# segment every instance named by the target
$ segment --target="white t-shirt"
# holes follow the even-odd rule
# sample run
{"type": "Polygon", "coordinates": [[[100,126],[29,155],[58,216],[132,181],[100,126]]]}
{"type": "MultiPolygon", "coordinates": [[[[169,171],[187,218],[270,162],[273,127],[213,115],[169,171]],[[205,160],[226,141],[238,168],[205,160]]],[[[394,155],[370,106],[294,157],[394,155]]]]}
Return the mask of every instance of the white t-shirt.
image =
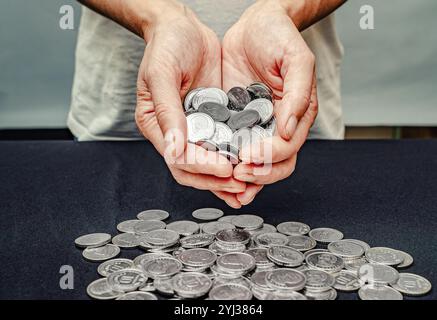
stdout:
{"type": "MultiPolygon", "coordinates": [[[[137,129],[134,117],[136,102],[136,81],[139,66],[143,56],[145,45],[143,40],[112,21],[88,9],[83,7],[81,23],[77,42],[75,71],[71,107],[68,117],[68,126],[79,141],[96,140],[133,140],[144,139],[137,129]]],[[[340,91],[340,66],[343,50],[336,33],[334,16],[333,14],[302,32],[304,38],[316,56],[319,104],[319,113],[310,133],[310,138],[323,139],[342,139],[344,135],[344,127],[342,115],[340,91]]],[[[211,28],[222,38],[225,33],[239,18],[246,8],[256,0],[183,0],[199,17],[207,25],[211,28]]]]}

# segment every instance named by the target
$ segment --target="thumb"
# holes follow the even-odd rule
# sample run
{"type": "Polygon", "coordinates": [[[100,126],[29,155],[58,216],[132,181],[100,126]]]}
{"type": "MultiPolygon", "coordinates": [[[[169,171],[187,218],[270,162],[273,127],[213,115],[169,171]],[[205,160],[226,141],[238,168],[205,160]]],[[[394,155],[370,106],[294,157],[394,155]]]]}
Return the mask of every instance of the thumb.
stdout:
{"type": "Polygon", "coordinates": [[[175,76],[161,71],[158,75],[152,78],[149,83],[149,86],[153,102],[157,120],[165,141],[164,157],[168,161],[174,162],[177,158],[183,154],[186,147],[187,139],[187,129],[186,118],[183,111],[180,93],[180,85],[175,76]]]}

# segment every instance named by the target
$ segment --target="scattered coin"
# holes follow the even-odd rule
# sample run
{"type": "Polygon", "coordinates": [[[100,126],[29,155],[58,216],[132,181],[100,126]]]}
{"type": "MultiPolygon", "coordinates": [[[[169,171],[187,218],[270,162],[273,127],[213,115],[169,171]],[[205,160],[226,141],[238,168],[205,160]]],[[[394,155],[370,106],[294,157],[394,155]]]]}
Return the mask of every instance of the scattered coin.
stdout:
{"type": "Polygon", "coordinates": [[[193,272],[186,272],[184,273],[179,273],[173,277],[173,286],[174,290],[180,297],[185,298],[197,298],[206,295],[209,291],[212,285],[211,279],[206,275],[201,273],[193,272]]]}
{"type": "Polygon", "coordinates": [[[364,249],[361,245],[354,242],[352,242],[348,240],[338,240],[340,241],[335,241],[328,244],[328,250],[332,253],[341,257],[345,259],[355,259],[360,257],[365,253],[364,249]]]}
{"type": "Polygon", "coordinates": [[[218,88],[205,88],[198,91],[197,92],[192,99],[192,104],[191,102],[192,107],[196,110],[198,110],[201,105],[206,102],[212,102],[220,104],[224,106],[228,105],[229,101],[228,97],[225,92],[218,88]]]}
{"type": "Polygon", "coordinates": [[[180,235],[185,236],[191,235],[198,232],[199,230],[199,226],[196,222],[185,220],[180,220],[182,221],[177,221],[167,224],[166,228],[167,230],[171,230],[176,232],[180,235]]]}
{"type": "Polygon", "coordinates": [[[82,253],[84,258],[91,261],[103,261],[111,259],[115,257],[120,253],[120,249],[118,246],[111,244],[106,244],[106,245],[99,247],[91,248],[89,247],[85,249],[82,253]]]}
{"type": "Polygon", "coordinates": [[[216,254],[210,250],[201,248],[194,248],[185,250],[179,254],[178,259],[185,265],[191,267],[208,267],[214,264],[217,258],[216,254]]]}
{"type": "Polygon", "coordinates": [[[273,245],[268,248],[267,253],[267,257],[276,264],[282,266],[292,267],[296,267],[302,264],[304,260],[304,255],[300,252],[290,247],[281,245],[273,245]]]}
{"type": "Polygon", "coordinates": [[[246,229],[247,230],[254,230],[259,228],[262,227],[264,221],[261,217],[253,215],[247,214],[241,214],[243,215],[238,215],[232,219],[232,223],[237,227],[246,229]]]}
{"type": "Polygon", "coordinates": [[[227,121],[230,117],[231,115],[229,109],[225,106],[219,103],[213,102],[204,102],[199,106],[198,111],[202,113],[204,113],[208,115],[215,121],[219,122],[223,122],[227,121]]]}
{"type": "Polygon", "coordinates": [[[154,230],[147,233],[143,236],[142,240],[153,246],[169,246],[175,244],[179,239],[179,234],[176,232],[171,230],[165,229],[161,229],[163,230],[154,230]]]}
{"type": "Polygon", "coordinates": [[[111,288],[110,287],[106,278],[102,278],[94,281],[88,285],[87,290],[87,294],[91,297],[95,299],[102,300],[107,300],[114,299],[123,294],[122,292],[115,291],[111,288]]]}
{"type": "Polygon", "coordinates": [[[245,107],[246,105],[250,103],[251,99],[251,97],[249,93],[245,88],[239,87],[234,87],[229,90],[227,94],[229,99],[229,107],[231,110],[242,111],[245,107]]]}
{"type": "Polygon", "coordinates": [[[135,269],[125,269],[114,272],[109,275],[107,279],[109,287],[115,291],[126,292],[134,291],[147,282],[147,278],[142,271],[135,269]]]}
{"type": "Polygon", "coordinates": [[[357,276],[356,273],[349,271],[341,270],[340,272],[335,275],[335,282],[333,286],[336,290],[350,292],[359,290],[362,285],[362,283],[357,276]]]}
{"type": "Polygon", "coordinates": [[[431,291],[432,285],[428,280],[421,276],[415,274],[409,273],[400,273],[397,282],[391,285],[395,289],[400,292],[406,295],[413,296],[419,296],[424,295],[431,291]]]}
{"type": "Polygon", "coordinates": [[[162,221],[158,220],[141,220],[134,225],[133,228],[134,233],[138,235],[141,235],[154,230],[164,229],[166,227],[166,223],[162,221]]]}
{"type": "Polygon", "coordinates": [[[313,229],[309,232],[309,236],[318,242],[328,244],[328,243],[340,240],[343,238],[343,233],[335,229],[329,228],[315,228],[317,229],[313,229]]]}
{"type": "Polygon", "coordinates": [[[280,233],[275,232],[272,232],[268,233],[261,233],[254,236],[253,239],[254,242],[257,246],[266,248],[272,246],[282,246],[286,245],[290,242],[289,241],[288,237],[280,233]]]}
{"type": "Polygon", "coordinates": [[[312,249],[316,247],[317,244],[315,240],[307,236],[301,235],[292,235],[288,236],[288,241],[287,245],[299,251],[307,251],[312,249]]]}
{"type": "Polygon", "coordinates": [[[233,131],[237,131],[239,129],[252,127],[260,121],[260,114],[255,110],[244,110],[235,114],[232,114],[227,122],[227,124],[233,131]]]}
{"type": "Polygon", "coordinates": [[[305,275],[301,272],[294,269],[286,268],[277,269],[272,271],[267,272],[266,277],[266,281],[269,286],[275,289],[280,290],[286,290],[299,291],[305,287],[306,279],[305,275]]]}
{"type": "Polygon", "coordinates": [[[112,243],[117,246],[121,248],[134,248],[138,246],[140,242],[140,239],[138,235],[131,233],[122,233],[117,235],[112,238],[112,243]]]}
{"type": "Polygon", "coordinates": [[[92,233],[94,234],[89,234],[81,236],[75,239],[75,245],[81,248],[92,247],[97,247],[102,246],[110,242],[111,240],[111,235],[106,233],[92,233]]]}
{"type": "Polygon", "coordinates": [[[216,235],[219,231],[227,229],[234,229],[235,227],[236,226],[231,223],[225,222],[214,221],[212,222],[207,223],[202,227],[202,231],[209,234],[216,235]]]}
{"type": "Polygon", "coordinates": [[[405,252],[398,250],[397,250],[402,256],[403,254],[403,262],[398,265],[397,264],[397,268],[406,268],[412,265],[414,261],[413,257],[409,254],[405,252]]]}
{"type": "Polygon", "coordinates": [[[120,258],[121,259],[114,259],[106,261],[99,265],[98,269],[97,270],[100,275],[104,277],[108,277],[111,274],[117,271],[131,268],[134,266],[134,262],[132,260],[128,259],[124,259],[120,258]]]}
{"type": "Polygon", "coordinates": [[[133,220],[129,220],[121,222],[117,225],[117,229],[119,232],[126,233],[135,233],[134,228],[134,226],[141,220],[134,219],[133,220]]]}
{"type": "Polygon", "coordinates": [[[198,209],[192,212],[192,216],[197,219],[202,220],[216,220],[224,215],[223,211],[219,209],[213,208],[200,208],[202,209],[198,209]]]}
{"type": "Polygon", "coordinates": [[[396,290],[392,288],[387,286],[383,286],[365,285],[359,289],[358,294],[361,300],[402,300],[403,298],[401,293],[396,290]]]}
{"type": "Polygon", "coordinates": [[[373,247],[366,251],[365,255],[367,260],[372,263],[384,264],[385,265],[393,266],[401,264],[405,260],[405,255],[399,251],[390,248],[382,247],[373,247]]]}
{"type": "Polygon", "coordinates": [[[249,289],[242,285],[231,283],[215,286],[214,286],[209,293],[209,298],[212,300],[252,300],[252,293],[249,289]]]}
{"type": "Polygon", "coordinates": [[[158,300],[158,298],[152,293],[148,292],[134,291],[136,292],[132,292],[126,293],[115,299],[117,300],[158,300]]]}
{"type": "Polygon", "coordinates": [[[214,235],[205,233],[201,233],[199,234],[195,234],[187,236],[181,239],[180,238],[180,243],[183,248],[193,248],[204,247],[209,245],[213,242],[215,238],[214,235]]]}
{"type": "Polygon", "coordinates": [[[309,268],[314,269],[322,270],[328,272],[334,273],[340,271],[344,266],[344,262],[342,258],[328,252],[321,252],[317,253],[313,253],[307,256],[305,260],[309,268]]]}
{"type": "Polygon", "coordinates": [[[306,235],[310,231],[310,227],[306,224],[299,222],[294,222],[288,221],[290,222],[284,222],[277,225],[277,231],[286,235],[306,235]]]}
{"type": "Polygon", "coordinates": [[[363,283],[366,283],[380,285],[392,284],[396,283],[399,277],[399,274],[397,270],[389,266],[380,264],[365,264],[360,267],[358,271],[358,276],[363,283]]]}
{"type": "Polygon", "coordinates": [[[137,216],[138,219],[141,220],[164,220],[168,218],[169,217],[169,213],[167,211],[156,209],[150,209],[152,210],[148,210],[140,212],[137,216]]]}

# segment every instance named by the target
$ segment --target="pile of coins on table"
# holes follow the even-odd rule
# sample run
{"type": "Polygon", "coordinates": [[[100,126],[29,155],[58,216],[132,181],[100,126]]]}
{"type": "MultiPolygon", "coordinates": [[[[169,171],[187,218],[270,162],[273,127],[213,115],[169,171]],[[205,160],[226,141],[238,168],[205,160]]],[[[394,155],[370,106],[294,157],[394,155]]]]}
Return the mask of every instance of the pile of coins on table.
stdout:
{"type": "Polygon", "coordinates": [[[237,164],[239,160],[239,151],[243,146],[257,142],[264,138],[273,136],[276,128],[273,106],[273,91],[266,85],[256,81],[246,88],[234,87],[227,94],[219,88],[198,88],[191,91],[186,95],[184,102],[185,114],[187,118],[187,127],[188,141],[198,145],[210,151],[216,151],[227,158],[233,164],[237,164]]]}
{"type": "Polygon", "coordinates": [[[416,296],[424,295],[431,290],[431,283],[421,276],[410,273],[399,273],[396,268],[405,268],[413,264],[413,258],[405,252],[385,247],[371,247],[363,241],[352,239],[344,239],[340,231],[330,228],[312,228],[301,222],[283,222],[275,226],[265,223],[261,217],[248,214],[223,216],[223,211],[213,208],[202,208],[191,213],[197,222],[185,220],[165,223],[170,214],[162,210],[149,210],[139,213],[137,219],[120,222],[116,227],[121,233],[113,237],[109,234],[99,233],[84,235],[75,240],[76,246],[83,248],[83,257],[92,262],[103,261],[96,270],[103,277],[89,284],[87,294],[96,299],[141,300],[157,300],[158,296],[170,299],[249,300],[253,298],[261,300],[334,300],[337,296],[337,291],[348,292],[358,291],[358,296],[364,300],[403,300],[403,295],[416,296]],[[121,249],[140,248],[147,251],[134,259],[114,258],[120,254],[121,249]]]}

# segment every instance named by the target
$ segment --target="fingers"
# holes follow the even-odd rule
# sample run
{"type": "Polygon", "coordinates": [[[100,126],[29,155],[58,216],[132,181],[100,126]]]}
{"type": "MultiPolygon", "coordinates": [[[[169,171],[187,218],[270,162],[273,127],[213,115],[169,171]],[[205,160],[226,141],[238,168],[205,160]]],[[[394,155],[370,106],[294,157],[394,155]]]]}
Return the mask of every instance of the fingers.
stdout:
{"type": "Polygon", "coordinates": [[[290,54],[285,56],[281,69],[281,75],[284,79],[283,94],[282,100],[278,101],[275,109],[278,126],[278,131],[282,138],[290,141],[296,129],[297,124],[310,105],[313,85],[315,81],[315,58],[309,49],[297,54],[290,54]]]}
{"type": "Polygon", "coordinates": [[[212,175],[223,178],[232,176],[233,168],[232,164],[224,157],[215,152],[208,151],[196,145],[188,143],[186,148],[186,152],[177,159],[173,165],[176,168],[192,173],[196,173],[212,175]]]}
{"type": "Polygon", "coordinates": [[[181,83],[181,79],[178,79],[178,75],[168,67],[159,67],[159,71],[154,69],[158,67],[150,68],[146,73],[147,84],[150,91],[154,106],[156,118],[163,135],[165,142],[165,150],[164,155],[167,160],[173,160],[181,155],[184,151],[186,144],[187,127],[186,122],[186,118],[183,112],[182,104],[180,96],[181,83]]]}
{"type": "Polygon", "coordinates": [[[240,193],[246,191],[246,183],[237,180],[232,177],[224,178],[217,177],[209,175],[201,174],[195,174],[187,172],[186,171],[174,168],[170,168],[174,178],[180,184],[184,186],[188,186],[193,187],[200,190],[221,191],[233,193],[240,193]]]}
{"type": "Polygon", "coordinates": [[[247,184],[247,186],[246,191],[243,192],[236,195],[238,201],[243,205],[247,205],[251,203],[254,199],[257,194],[261,191],[264,186],[263,185],[251,184],[247,184]]]}
{"type": "Polygon", "coordinates": [[[216,196],[224,201],[231,207],[235,209],[240,209],[242,206],[240,202],[237,198],[237,195],[232,193],[225,192],[219,191],[212,191],[212,193],[216,195],[216,196]]]}
{"type": "Polygon", "coordinates": [[[268,165],[264,165],[246,164],[242,163],[235,167],[234,176],[237,180],[242,181],[249,183],[261,185],[272,184],[279,181],[289,177],[294,171],[296,166],[297,156],[295,155],[288,159],[278,163],[268,165]]]}

